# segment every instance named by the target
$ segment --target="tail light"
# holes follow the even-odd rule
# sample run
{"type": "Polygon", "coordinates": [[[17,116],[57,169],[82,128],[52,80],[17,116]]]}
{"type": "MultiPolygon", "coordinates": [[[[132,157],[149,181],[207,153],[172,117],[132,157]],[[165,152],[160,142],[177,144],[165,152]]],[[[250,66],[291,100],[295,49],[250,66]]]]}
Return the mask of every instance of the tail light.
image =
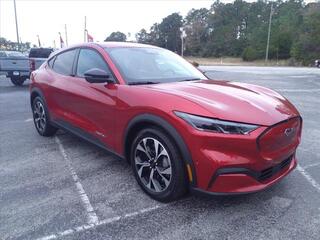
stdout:
{"type": "Polygon", "coordinates": [[[29,59],[29,62],[30,72],[37,70],[35,68],[35,60],[33,59],[29,59]]]}

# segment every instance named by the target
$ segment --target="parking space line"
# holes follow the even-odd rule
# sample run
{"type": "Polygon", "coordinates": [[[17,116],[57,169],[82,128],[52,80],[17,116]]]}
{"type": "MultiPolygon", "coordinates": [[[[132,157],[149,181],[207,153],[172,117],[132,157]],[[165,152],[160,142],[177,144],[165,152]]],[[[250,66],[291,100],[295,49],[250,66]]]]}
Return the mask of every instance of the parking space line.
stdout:
{"type": "MultiPolygon", "coordinates": [[[[118,216],[102,220],[103,221],[97,221],[96,223],[83,225],[78,227],[72,228],[69,229],[55,234],[53,234],[36,239],[39,240],[51,240],[77,233],[82,232],[86,230],[95,228],[99,226],[108,224],[113,223],[118,221],[145,213],[150,212],[157,209],[161,207],[160,205],[156,205],[156,206],[148,208],[142,209],[138,211],[126,214],[122,216],[118,216]]],[[[167,204],[163,204],[162,206],[167,206],[167,204]]]]}
{"type": "Polygon", "coordinates": [[[320,92],[320,89],[275,89],[276,91],[283,92],[293,92],[291,93],[300,92],[304,92],[311,93],[320,92]]]}
{"type": "Polygon", "coordinates": [[[309,75],[290,75],[287,77],[294,78],[303,78],[308,79],[309,77],[309,75]]]}
{"type": "Polygon", "coordinates": [[[81,200],[87,212],[88,224],[97,224],[99,221],[98,217],[94,210],[86,193],[83,187],[77,174],[72,166],[71,162],[60,140],[57,136],[55,136],[55,140],[63,157],[67,164],[70,172],[71,174],[81,200]]]}
{"type": "Polygon", "coordinates": [[[305,177],[310,184],[320,192],[320,184],[315,180],[314,179],[307,171],[298,164],[297,166],[297,170],[305,177]]]}
{"type": "Polygon", "coordinates": [[[31,118],[27,118],[29,119],[24,120],[24,122],[30,122],[34,120],[31,118]]]}

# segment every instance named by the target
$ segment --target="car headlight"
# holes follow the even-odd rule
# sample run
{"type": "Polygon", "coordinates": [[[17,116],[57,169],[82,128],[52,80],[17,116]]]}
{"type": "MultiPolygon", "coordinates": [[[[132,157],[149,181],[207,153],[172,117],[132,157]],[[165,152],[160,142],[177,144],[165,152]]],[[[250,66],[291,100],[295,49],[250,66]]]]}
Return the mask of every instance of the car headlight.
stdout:
{"type": "Polygon", "coordinates": [[[240,134],[244,135],[249,133],[259,127],[258,125],[247,124],[227,121],[194,115],[176,111],[174,113],[179,117],[181,118],[198,130],[209,131],[228,134],[240,134]]]}

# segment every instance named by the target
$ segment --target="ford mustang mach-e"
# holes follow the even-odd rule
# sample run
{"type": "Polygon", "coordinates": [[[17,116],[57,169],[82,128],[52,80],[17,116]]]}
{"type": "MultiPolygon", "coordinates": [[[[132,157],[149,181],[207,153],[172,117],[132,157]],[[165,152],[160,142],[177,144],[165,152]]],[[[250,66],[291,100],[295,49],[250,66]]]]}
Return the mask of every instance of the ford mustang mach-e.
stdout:
{"type": "Polygon", "coordinates": [[[35,127],[41,136],[53,136],[59,128],[66,130],[119,156],[128,160],[138,183],[147,194],[160,201],[169,201],[179,198],[189,189],[193,191],[212,194],[234,194],[255,192],[267,188],[291,172],[297,164],[296,151],[300,141],[302,125],[302,118],[294,106],[285,98],[273,90],[254,85],[236,82],[210,80],[203,73],[186,61],[170,51],[153,46],[131,43],[116,43],[111,42],[81,44],[55,52],[40,68],[32,73],[31,78],[30,94],[35,127]]]}

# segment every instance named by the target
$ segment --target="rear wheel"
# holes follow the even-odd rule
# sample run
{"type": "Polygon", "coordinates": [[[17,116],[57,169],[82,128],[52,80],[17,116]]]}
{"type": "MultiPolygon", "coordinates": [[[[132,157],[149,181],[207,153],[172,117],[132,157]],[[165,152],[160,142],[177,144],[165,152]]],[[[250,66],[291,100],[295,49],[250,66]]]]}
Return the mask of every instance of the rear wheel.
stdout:
{"type": "Polygon", "coordinates": [[[149,128],[141,131],[137,136],[133,142],[130,155],[133,172],[138,183],[147,194],[158,201],[167,202],[177,199],[186,193],[187,187],[186,175],[183,161],[173,141],[161,130],[154,128],[149,128]]]}
{"type": "Polygon", "coordinates": [[[23,85],[23,84],[26,79],[27,78],[21,77],[13,77],[15,76],[11,77],[11,81],[14,85],[19,86],[23,85]]]}
{"type": "Polygon", "coordinates": [[[48,116],[48,112],[43,100],[39,96],[34,99],[32,104],[33,118],[35,126],[38,132],[41,136],[53,136],[56,132],[58,129],[55,127],[51,125],[50,120],[48,116]]]}

